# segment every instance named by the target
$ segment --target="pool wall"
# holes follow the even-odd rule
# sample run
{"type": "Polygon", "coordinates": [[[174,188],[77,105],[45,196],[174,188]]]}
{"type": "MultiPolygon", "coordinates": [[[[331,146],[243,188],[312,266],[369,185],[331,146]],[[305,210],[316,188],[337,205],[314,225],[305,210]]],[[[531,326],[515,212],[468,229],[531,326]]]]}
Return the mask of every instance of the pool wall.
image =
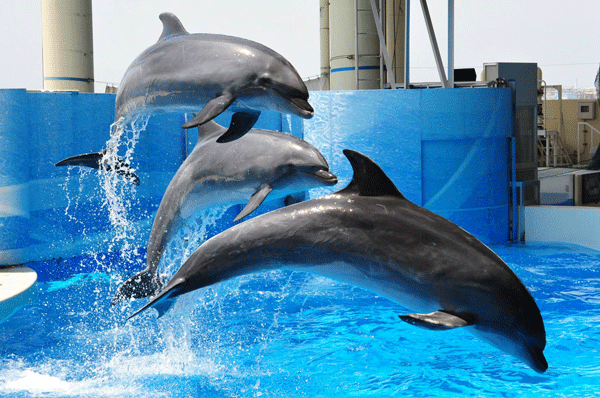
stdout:
{"type": "MultiPolygon", "coordinates": [[[[337,190],[351,179],[351,170],[341,151],[345,148],[358,150],[373,158],[388,174],[407,198],[455,222],[488,244],[508,241],[510,200],[510,155],[513,107],[511,90],[506,88],[475,88],[465,89],[395,90],[312,92],[310,101],[315,108],[315,117],[309,121],[264,111],[255,127],[285,131],[304,138],[319,148],[341,180],[337,186],[310,192],[311,197],[337,190]]],[[[120,250],[123,243],[115,241],[99,173],[53,166],[57,161],[77,154],[100,151],[106,146],[113,118],[115,95],[68,92],[30,92],[23,89],[0,89],[0,265],[73,257],[81,254],[104,253],[120,250]]],[[[118,187],[131,227],[126,232],[130,247],[146,247],[152,220],[165,188],[197,138],[194,130],[182,131],[183,115],[163,114],[151,117],[134,148],[133,165],[142,181],[138,188],[126,182],[118,187]]],[[[227,125],[231,114],[219,116],[218,122],[227,125]]],[[[282,205],[277,201],[262,211],[282,205]]],[[[232,222],[226,221],[220,228],[226,228],[232,222]]]]}
{"type": "Polygon", "coordinates": [[[408,199],[449,219],[487,243],[500,243],[509,240],[509,217],[511,166],[511,138],[513,130],[512,90],[507,88],[446,89],[349,91],[311,92],[311,103],[315,109],[315,117],[304,122],[304,138],[319,148],[340,180],[342,186],[349,182],[353,172],[341,151],[346,148],[357,150],[366,154],[379,164],[408,199]]]}
{"type": "Polygon", "coordinates": [[[595,207],[571,206],[526,206],[522,208],[523,213],[525,236],[525,240],[529,242],[562,242],[576,244],[596,250],[600,250],[600,213],[599,209],[595,207]]]}

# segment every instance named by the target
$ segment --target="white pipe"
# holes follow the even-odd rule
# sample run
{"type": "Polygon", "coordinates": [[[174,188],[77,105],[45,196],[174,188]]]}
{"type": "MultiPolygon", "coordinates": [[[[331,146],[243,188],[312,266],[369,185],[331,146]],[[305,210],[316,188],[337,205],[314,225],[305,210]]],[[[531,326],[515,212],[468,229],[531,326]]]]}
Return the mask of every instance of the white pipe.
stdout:
{"type": "Polygon", "coordinates": [[[448,88],[454,88],[454,0],[448,0],[448,88]]]}
{"type": "Polygon", "coordinates": [[[325,90],[329,90],[330,61],[330,52],[329,43],[330,39],[329,20],[329,0],[320,0],[320,34],[321,68],[321,78],[326,79],[325,90]]]}
{"type": "Polygon", "coordinates": [[[93,45],[92,12],[91,0],[42,0],[43,69],[44,79],[44,90],[94,92],[93,45]]]}
{"type": "Polygon", "coordinates": [[[409,90],[410,86],[410,26],[410,0],[406,0],[405,7],[405,47],[404,70],[404,88],[409,90]]]}
{"type": "Polygon", "coordinates": [[[403,83],[404,79],[405,43],[405,19],[404,12],[406,8],[405,4],[407,0],[387,0],[385,3],[385,20],[386,40],[387,50],[390,55],[396,86],[391,88],[396,88],[403,83]]]}
{"type": "Polygon", "coordinates": [[[359,62],[360,58],[359,47],[359,33],[360,35],[359,28],[359,0],[354,0],[355,32],[355,39],[354,43],[355,47],[355,52],[354,56],[355,62],[355,79],[356,83],[355,86],[355,90],[360,90],[360,74],[359,69],[360,67],[359,62]]]}

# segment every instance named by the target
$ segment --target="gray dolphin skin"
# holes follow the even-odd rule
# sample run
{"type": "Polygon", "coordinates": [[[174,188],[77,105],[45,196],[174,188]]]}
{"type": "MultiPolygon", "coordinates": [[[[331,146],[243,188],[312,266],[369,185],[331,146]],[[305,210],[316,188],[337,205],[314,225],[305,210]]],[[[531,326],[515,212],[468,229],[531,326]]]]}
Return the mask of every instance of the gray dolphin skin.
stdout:
{"type": "Polygon", "coordinates": [[[113,304],[128,298],[148,297],[160,288],[156,273],[163,251],[174,234],[185,220],[202,210],[213,207],[248,203],[234,221],[242,219],[258,208],[268,195],[271,200],[316,187],[337,184],[337,177],[330,172],[326,160],[316,148],[307,142],[289,134],[267,130],[253,129],[237,140],[227,143],[216,143],[217,138],[227,129],[212,121],[199,127],[199,140],[191,153],[178,170],[168,186],[159,207],[152,227],[147,250],[147,268],[132,277],[119,287],[113,299],[113,304]]]}
{"type": "Polygon", "coordinates": [[[510,268],[490,249],[474,237],[453,223],[407,200],[379,167],[371,160],[358,152],[344,150],[354,170],[353,179],[347,187],[335,193],[275,210],[238,224],[209,239],[194,252],[167,284],[165,289],[139,310],[132,314],[130,318],[150,307],[156,308],[161,316],[169,308],[173,299],[182,294],[245,274],[280,268],[314,273],[356,285],[388,298],[415,312],[400,316],[407,323],[433,330],[444,330],[461,327],[521,360],[537,372],[544,372],[548,366],[543,353],[546,343],[545,328],[539,309],[528,290],[510,268]]]}
{"type": "Polygon", "coordinates": [[[182,127],[189,128],[201,125],[217,116],[227,109],[235,113],[226,136],[221,138],[222,142],[238,138],[252,128],[262,111],[269,110],[295,115],[305,118],[312,118],[314,110],[307,101],[309,96],[308,90],[295,69],[284,57],[261,44],[241,38],[211,34],[189,34],[176,16],[170,13],[163,13],[159,17],[163,24],[163,31],[157,43],[145,50],[134,60],[125,73],[118,90],[115,109],[115,121],[124,116],[138,113],[173,112],[199,112],[195,118],[185,123],[182,127]]]}

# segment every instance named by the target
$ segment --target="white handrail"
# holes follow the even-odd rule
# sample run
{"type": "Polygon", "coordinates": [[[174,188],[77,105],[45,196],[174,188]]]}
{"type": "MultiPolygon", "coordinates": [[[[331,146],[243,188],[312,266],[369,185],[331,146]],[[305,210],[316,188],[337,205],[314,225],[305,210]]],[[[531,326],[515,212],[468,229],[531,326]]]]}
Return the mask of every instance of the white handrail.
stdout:
{"type": "MultiPolygon", "coordinates": [[[[579,122],[578,125],[578,135],[577,156],[577,162],[579,165],[580,161],[580,142],[581,126],[584,125],[588,127],[592,130],[592,133],[594,132],[600,135],[600,130],[597,129],[588,123],[586,122],[579,122]]],[[[594,135],[592,134],[590,140],[590,147],[594,147],[593,143],[593,139],[594,135]]]]}

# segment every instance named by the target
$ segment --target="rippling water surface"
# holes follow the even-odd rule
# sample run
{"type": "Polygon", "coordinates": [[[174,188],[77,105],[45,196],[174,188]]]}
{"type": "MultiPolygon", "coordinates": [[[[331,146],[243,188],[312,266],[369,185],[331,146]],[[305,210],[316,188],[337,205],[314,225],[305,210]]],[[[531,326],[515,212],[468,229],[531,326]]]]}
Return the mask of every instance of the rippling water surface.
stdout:
{"type": "MultiPolygon", "coordinates": [[[[0,324],[0,395],[9,397],[118,396],[141,397],[268,397],[295,396],[318,397],[446,396],[595,397],[600,391],[600,253],[571,245],[526,244],[493,247],[530,289],[542,312],[547,330],[548,344],[545,353],[551,368],[541,375],[462,330],[432,332],[418,329],[398,320],[397,315],[406,312],[402,307],[361,289],[306,273],[278,271],[247,276],[181,297],[171,311],[158,320],[153,309],[127,323],[126,318],[143,300],[110,307],[110,298],[125,275],[114,271],[122,257],[101,255],[86,260],[85,272],[75,273],[58,280],[44,280],[42,272],[33,301],[0,324]]],[[[177,251],[167,255],[165,273],[174,273],[177,251]]],[[[65,265],[77,270],[77,264],[65,265]]]]}
{"type": "MultiPolygon", "coordinates": [[[[136,190],[116,176],[106,173],[101,178],[113,232],[105,238],[124,251],[44,264],[30,264],[39,274],[31,302],[0,323],[0,397],[398,397],[596,397],[600,392],[600,253],[573,245],[547,244],[492,246],[523,281],[538,303],[545,321],[548,342],[545,354],[551,367],[540,376],[519,361],[491,347],[464,330],[437,332],[421,330],[398,320],[398,315],[408,312],[404,308],[359,288],[302,272],[274,271],[245,276],[180,297],[172,310],[159,320],[152,309],[127,322],[126,318],[146,301],[138,299],[111,307],[110,302],[118,286],[135,271],[145,267],[144,254],[131,242],[140,232],[129,216],[136,190]]],[[[232,216],[223,209],[212,209],[183,227],[165,251],[159,272],[169,278],[212,231],[223,215],[232,216]]],[[[125,151],[124,161],[130,161],[140,129],[144,129],[147,118],[120,129],[118,124],[106,146],[113,159],[120,145],[125,151]]],[[[66,211],[74,211],[81,205],[74,191],[66,211]]],[[[324,146],[326,156],[342,156],[340,148],[324,146]]],[[[88,225],[73,215],[71,221],[88,225]]]]}

